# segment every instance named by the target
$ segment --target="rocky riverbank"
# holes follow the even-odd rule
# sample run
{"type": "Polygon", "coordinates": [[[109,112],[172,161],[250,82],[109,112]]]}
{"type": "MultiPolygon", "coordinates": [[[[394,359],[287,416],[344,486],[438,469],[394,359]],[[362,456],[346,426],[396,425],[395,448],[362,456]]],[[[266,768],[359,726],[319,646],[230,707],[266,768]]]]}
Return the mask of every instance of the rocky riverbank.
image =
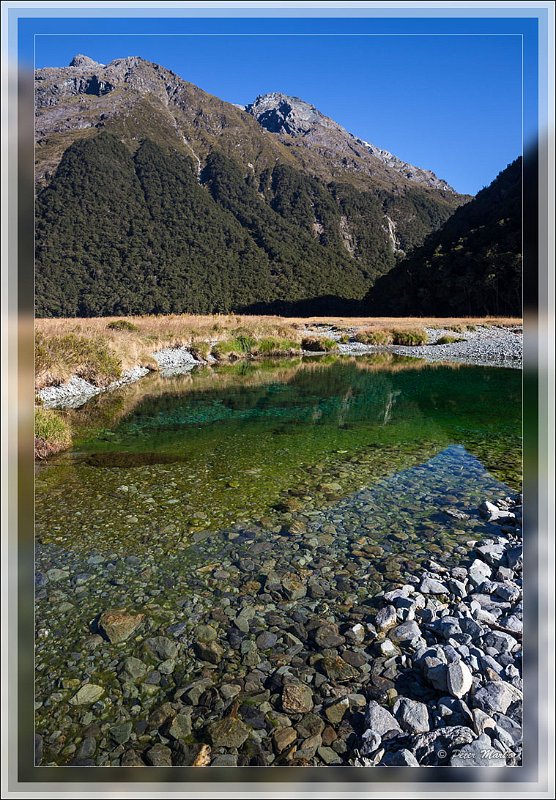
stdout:
{"type": "Polygon", "coordinates": [[[515,766],[521,763],[522,723],[522,569],[521,506],[503,500],[482,505],[480,512],[500,525],[500,537],[481,541],[470,553],[470,563],[448,569],[434,562],[415,581],[383,594],[383,604],[375,619],[378,646],[386,668],[397,675],[401,692],[386,688],[385,697],[370,701],[365,711],[365,728],[354,764],[396,766],[515,766]]]}
{"type": "MultiPolygon", "coordinates": [[[[474,330],[466,330],[456,333],[452,330],[436,328],[424,328],[428,338],[427,344],[410,346],[394,345],[379,347],[352,341],[337,344],[339,352],[348,355],[358,355],[371,352],[384,351],[420,358],[435,362],[447,361],[482,366],[495,366],[521,369],[523,356],[523,332],[521,327],[514,328],[491,326],[479,326],[474,330]],[[455,339],[451,342],[442,343],[445,339],[455,339]]],[[[334,331],[325,331],[320,335],[337,336],[334,331]]]]}
{"type": "MultiPolygon", "coordinates": [[[[281,521],[235,526],[219,534],[200,530],[185,549],[121,558],[103,552],[87,556],[53,546],[37,545],[37,758],[42,764],[172,766],[197,763],[214,765],[503,764],[519,764],[521,733],[521,529],[519,500],[506,497],[478,511],[446,497],[445,478],[454,471],[449,451],[421,466],[320,510],[298,510],[302,502],[291,496],[281,521]],[[391,534],[371,537],[394,491],[410,499],[413,484],[416,495],[430,498],[422,520],[414,519],[423,541],[407,554],[409,524],[393,524],[391,534]],[[443,518],[439,540],[425,531],[426,519],[443,518]]],[[[480,479],[480,465],[469,458],[461,484],[494,485],[492,478],[480,479]]],[[[328,483],[323,489],[332,498],[338,487],[328,483]]]]}

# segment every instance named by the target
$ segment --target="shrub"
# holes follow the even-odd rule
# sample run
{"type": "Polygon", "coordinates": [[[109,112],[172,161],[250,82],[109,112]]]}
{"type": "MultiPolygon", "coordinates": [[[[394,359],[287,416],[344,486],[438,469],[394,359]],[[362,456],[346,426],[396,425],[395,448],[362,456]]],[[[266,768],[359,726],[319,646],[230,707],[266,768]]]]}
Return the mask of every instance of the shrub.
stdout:
{"type": "Polygon", "coordinates": [[[435,343],[437,345],[441,345],[461,342],[466,340],[459,337],[444,335],[438,339],[435,343]]]}
{"type": "Polygon", "coordinates": [[[138,326],[128,320],[123,319],[119,319],[110,322],[106,327],[111,330],[122,331],[137,331],[139,330],[138,326]]]}
{"type": "Polygon", "coordinates": [[[392,336],[388,331],[382,330],[374,330],[371,329],[367,330],[359,331],[354,338],[358,342],[369,345],[386,345],[392,343],[392,336]]]}
{"type": "Polygon", "coordinates": [[[35,411],[34,427],[35,429],[35,447],[38,456],[43,458],[68,447],[71,445],[71,429],[68,423],[61,413],[55,410],[36,406],[35,411]]]}
{"type": "Polygon", "coordinates": [[[302,339],[302,349],[307,351],[316,352],[328,352],[337,349],[337,343],[335,340],[325,337],[311,336],[313,337],[306,337],[302,339]]]}
{"type": "Polygon", "coordinates": [[[347,333],[341,335],[339,341],[341,344],[345,344],[349,343],[350,339],[349,333],[348,335],[347,333]]]}
{"type": "Polygon", "coordinates": [[[425,331],[421,329],[417,329],[413,330],[395,330],[392,332],[393,342],[395,345],[416,346],[426,344],[428,339],[425,331]]]}

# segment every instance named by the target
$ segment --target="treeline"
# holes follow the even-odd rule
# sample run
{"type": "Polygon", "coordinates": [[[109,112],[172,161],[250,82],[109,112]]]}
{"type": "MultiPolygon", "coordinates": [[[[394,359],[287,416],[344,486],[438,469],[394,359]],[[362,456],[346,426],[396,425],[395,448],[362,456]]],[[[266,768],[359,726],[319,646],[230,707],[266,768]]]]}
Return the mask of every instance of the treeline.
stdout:
{"type": "Polygon", "coordinates": [[[471,201],[457,210],[440,229],[429,235],[422,246],[417,248],[372,287],[363,304],[366,313],[377,315],[442,315],[522,315],[522,161],[521,157],[513,162],[471,201]]]}
{"type": "Polygon", "coordinates": [[[259,176],[246,174],[240,164],[218,152],[210,153],[199,180],[192,159],[145,139],[134,154],[115,136],[104,132],[94,138],[75,142],[67,149],[50,184],[38,194],[36,205],[36,316],[90,316],[185,312],[200,313],[230,312],[275,305],[310,308],[313,299],[329,297],[330,312],[361,299],[376,279],[390,270],[397,263],[384,214],[409,220],[396,226],[402,246],[409,246],[446,217],[450,211],[419,188],[395,197],[357,190],[349,185],[324,183],[295,169],[279,165],[259,176]]]}

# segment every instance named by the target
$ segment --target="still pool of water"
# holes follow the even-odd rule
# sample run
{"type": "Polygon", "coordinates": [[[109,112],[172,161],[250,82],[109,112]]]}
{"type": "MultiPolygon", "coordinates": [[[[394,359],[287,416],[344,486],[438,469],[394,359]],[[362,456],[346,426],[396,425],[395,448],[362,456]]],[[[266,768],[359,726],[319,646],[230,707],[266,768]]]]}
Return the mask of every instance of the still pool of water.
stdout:
{"type": "MultiPolygon", "coordinates": [[[[422,561],[432,557],[447,564],[467,552],[469,540],[494,531],[476,512],[481,501],[521,490],[521,372],[507,369],[425,364],[414,359],[363,357],[239,364],[170,378],[152,376],[68,413],[78,434],[75,449],[40,467],[36,479],[37,730],[43,735],[50,763],[71,763],[93,719],[104,727],[145,718],[182,686],[209,674],[214,682],[256,681],[251,675],[291,661],[291,640],[280,636],[315,617],[353,624],[364,619],[377,591],[407,579],[422,561]],[[122,659],[132,655],[147,661],[142,640],[155,635],[175,636],[181,655],[166,673],[155,670],[137,688],[122,671],[122,659]],[[120,646],[95,639],[95,620],[104,609],[116,607],[146,614],[141,633],[120,646]],[[251,638],[261,631],[275,631],[277,642],[267,659],[229,639],[231,621],[245,613],[251,638]],[[224,650],[217,664],[206,664],[193,648],[197,626],[208,622],[217,629],[224,650]],[[102,686],[106,693],[90,710],[68,702],[83,679],[102,686]]],[[[219,699],[200,712],[192,737],[201,742],[205,723],[225,714],[219,699]]],[[[106,738],[93,763],[116,764],[121,753],[106,738]]],[[[139,725],[138,742],[147,745],[150,733],[139,725]]]]}
{"type": "MultiPolygon", "coordinates": [[[[379,359],[362,358],[326,363],[316,360],[291,366],[243,365],[168,379],[152,377],[121,392],[117,398],[102,397],[85,409],[71,414],[85,428],[75,451],[54,460],[37,478],[37,534],[39,541],[130,554],[160,542],[164,550],[188,541],[191,532],[218,529],[236,522],[260,519],[280,508],[285,511],[348,495],[382,478],[424,461],[455,444],[477,458],[492,475],[515,490],[520,485],[521,384],[519,371],[473,367],[421,366],[410,360],[394,359],[384,367],[379,359]]],[[[445,488],[448,496],[459,488],[457,469],[445,488]]]]}

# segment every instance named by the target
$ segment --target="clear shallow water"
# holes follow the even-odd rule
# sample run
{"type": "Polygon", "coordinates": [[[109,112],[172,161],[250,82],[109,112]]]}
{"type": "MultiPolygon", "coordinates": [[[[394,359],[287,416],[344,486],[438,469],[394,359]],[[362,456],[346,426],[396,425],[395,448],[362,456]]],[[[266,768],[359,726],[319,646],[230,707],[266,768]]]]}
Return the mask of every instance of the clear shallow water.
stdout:
{"type": "MultiPolygon", "coordinates": [[[[100,726],[93,763],[117,763],[121,753],[109,736],[110,726],[132,718],[140,726],[130,741],[141,750],[156,740],[140,723],[181,686],[209,673],[216,686],[235,681],[250,686],[278,665],[292,662],[283,630],[298,631],[315,617],[350,624],[366,619],[376,592],[411,575],[427,557],[454,563],[468,551],[467,541],[492,532],[476,512],[480,501],[520,490],[521,376],[516,370],[421,365],[414,360],[381,357],[238,365],[169,379],[151,377],[114,395],[99,398],[71,415],[80,432],[77,448],[40,469],[36,479],[37,593],[37,730],[44,736],[46,763],[72,763],[91,724],[100,726]],[[146,660],[142,639],[156,635],[176,636],[180,654],[173,672],[160,675],[152,663],[152,682],[131,687],[122,679],[122,659],[131,655],[146,660]],[[96,616],[109,607],[123,607],[147,615],[139,635],[118,646],[94,638],[96,616]],[[279,640],[269,655],[237,650],[229,638],[232,619],[247,608],[253,615],[247,639],[262,631],[274,630],[279,640]],[[217,665],[206,665],[192,649],[198,624],[214,625],[225,653],[217,665]],[[105,687],[105,696],[90,708],[69,705],[69,700],[84,679],[105,687]],[[302,597],[292,598],[279,587],[289,573],[303,586],[302,597]],[[452,515],[454,509],[469,515],[464,521],[452,515]]],[[[218,695],[196,712],[192,741],[206,742],[205,725],[230,711],[218,695]]]]}

